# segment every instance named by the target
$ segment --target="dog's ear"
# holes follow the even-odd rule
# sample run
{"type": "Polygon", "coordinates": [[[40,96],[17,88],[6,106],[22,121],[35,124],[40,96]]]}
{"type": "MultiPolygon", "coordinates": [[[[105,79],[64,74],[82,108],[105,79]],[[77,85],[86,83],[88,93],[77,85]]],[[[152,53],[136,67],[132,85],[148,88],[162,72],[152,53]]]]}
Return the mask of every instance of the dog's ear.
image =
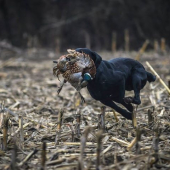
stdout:
{"type": "Polygon", "coordinates": [[[100,63],[102,60],[101,56],[99,55],[95,52],[90,50],[91,49],[83,48],[77,48],[76,51],[78,52],[87,54],[92,58],[94,62],[96,67],[98,67],[100,63]]]}

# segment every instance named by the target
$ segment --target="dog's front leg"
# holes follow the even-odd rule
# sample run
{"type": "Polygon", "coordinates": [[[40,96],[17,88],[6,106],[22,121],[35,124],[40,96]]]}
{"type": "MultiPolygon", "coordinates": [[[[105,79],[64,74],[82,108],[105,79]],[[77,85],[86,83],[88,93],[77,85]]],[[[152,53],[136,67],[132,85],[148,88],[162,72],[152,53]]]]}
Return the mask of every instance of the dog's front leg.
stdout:
{"type": "Polygon", "coordinates": [[[100,100],[100,102],[107,106],[111,107],[112,108],[116,111],[120,113],[121,115],[130,120],[132,120],[132,113],[125,110],[116,105],[112,100],[108,99],[104,99],[100,100]]]}

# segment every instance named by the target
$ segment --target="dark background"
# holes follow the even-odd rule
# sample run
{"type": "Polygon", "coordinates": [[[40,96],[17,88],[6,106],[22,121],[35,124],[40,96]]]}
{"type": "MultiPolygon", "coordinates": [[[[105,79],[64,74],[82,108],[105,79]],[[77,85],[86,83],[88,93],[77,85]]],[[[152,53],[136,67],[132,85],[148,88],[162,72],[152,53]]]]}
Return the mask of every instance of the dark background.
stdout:
{"type": "Polygon", "coordinates": [[[152,43],[156,38],[159,42],[162,37],[164,37],[168,45],[170,44],[170,0],[105,0],[101,1],[97,0],[83,0],[85,1],[77,0],[0,0],[0,41],[6,40],[13,45],[22,48],[26,48],[32,46],[44,48],[56,48],[60,43],[61,51],[65,51],[66,48],[70,48],[83,47],[87,46],[86,42],[90,42],[90,48],[97,50],[111,50],[112,32],[117,32],[117,49],[124,49],[124,33],[125,29],[129,29],[130,41],[130,49],[135,50],[139,49],[145,40],[149,39],[152,43]]]}

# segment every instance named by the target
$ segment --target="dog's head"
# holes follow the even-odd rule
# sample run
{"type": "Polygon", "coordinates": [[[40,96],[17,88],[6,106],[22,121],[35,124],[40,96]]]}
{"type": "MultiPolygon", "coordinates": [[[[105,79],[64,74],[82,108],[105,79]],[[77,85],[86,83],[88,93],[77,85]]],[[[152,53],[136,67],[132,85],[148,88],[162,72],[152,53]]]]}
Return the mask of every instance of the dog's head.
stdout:
{"type": "Polygon", "coordinates": [[[78,48],[74,50],[81,53],[83,53],[88,54],[92,59],[94,61],[96,68],[100,65],[100,63],[102,60],[101,56],[99,55],[95,52],[90,50],[91,49],[83,48],[78,48]]]}

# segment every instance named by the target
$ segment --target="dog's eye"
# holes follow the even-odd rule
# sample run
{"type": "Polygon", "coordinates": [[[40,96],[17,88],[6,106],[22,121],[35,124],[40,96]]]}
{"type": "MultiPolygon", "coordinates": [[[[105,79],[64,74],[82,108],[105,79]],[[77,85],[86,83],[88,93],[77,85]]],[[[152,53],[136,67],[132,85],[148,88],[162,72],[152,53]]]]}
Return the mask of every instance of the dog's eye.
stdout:
{"type": "Polygon", "coordinates": [[[70,61],[70,58],[66,57],[66,60],[69,61],[70,61]]]}

